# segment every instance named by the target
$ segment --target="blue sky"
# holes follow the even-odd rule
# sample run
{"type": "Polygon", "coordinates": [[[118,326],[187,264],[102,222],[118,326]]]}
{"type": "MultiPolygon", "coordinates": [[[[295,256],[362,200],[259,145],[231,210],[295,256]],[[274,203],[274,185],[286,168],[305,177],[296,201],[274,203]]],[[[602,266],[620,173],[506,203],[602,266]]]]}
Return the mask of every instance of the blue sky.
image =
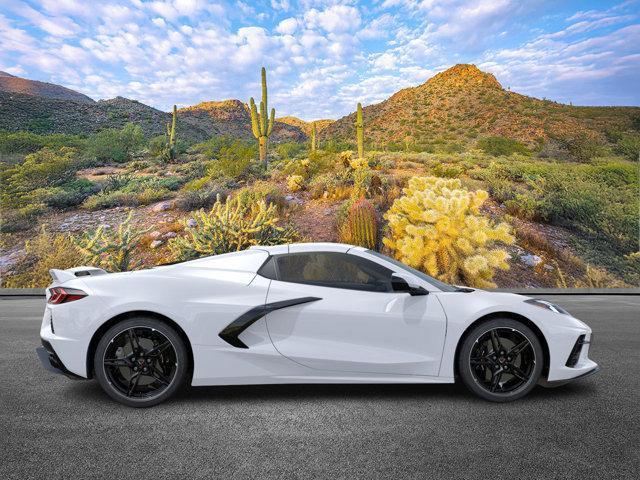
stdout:
{"type": "Polygon", "coordinates": [[[149,1],[135,0],[100,1],[64,0],[0,0],[0,70],[29,78],[61,84],[98,99],[121,95],[167,111],[174,102],[182,107],[203,101],[236,98],[243,100],[259,95],[259,67],[267,66],[271,107],[275,107],[278,115],[295,115],[304,119],[337,118],[354,110],[355,102],[378,103],[403,87],[418,85],[436,73],[458,63],[473,63],[495,75],[504,87],[525,94],[580,105],[640,105],[640,1],[452,0],[374,0],[369,2],[309,0],[220,1],[180,0],[149,1]]]}

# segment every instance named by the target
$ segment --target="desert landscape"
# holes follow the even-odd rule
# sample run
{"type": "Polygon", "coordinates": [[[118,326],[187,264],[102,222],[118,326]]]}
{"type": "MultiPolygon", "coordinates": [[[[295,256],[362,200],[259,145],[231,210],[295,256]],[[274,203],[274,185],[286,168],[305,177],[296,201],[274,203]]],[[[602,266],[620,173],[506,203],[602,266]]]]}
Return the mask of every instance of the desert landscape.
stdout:
{"type": "Polygon", "coordinates": [[[236,99],[209,101],[164,112],[125,97],[97,101],[65,87],[0,73],[1,258],[2,287],[43,287],[49,283],[48,269],[90,264],[112,271],[124,271],[237,250],[253,245],[303,241],[345,242],[380,250],[445,281],[479,287],[628,287],[640,284],[640,256],[638,246],[640,107],[579,107],[521,95],[504,88],[494,76],[468,64],[458,64],[375,105],[353,105],[353,113],[338,119],[319,119],[309,122],[285,114],[268,97],[269,72],[262,71],[262,87],[249,102],[236,99]]]}

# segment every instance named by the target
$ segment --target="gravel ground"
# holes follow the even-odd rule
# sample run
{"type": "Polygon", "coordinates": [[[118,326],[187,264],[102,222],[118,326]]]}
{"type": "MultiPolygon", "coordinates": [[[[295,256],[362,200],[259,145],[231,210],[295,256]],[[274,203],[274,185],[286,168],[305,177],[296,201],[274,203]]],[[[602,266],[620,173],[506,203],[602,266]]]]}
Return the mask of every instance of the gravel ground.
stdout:
{"type": "Polygon", "coordinates": [[[569,479],[637,478],[640,470],[640,296],[547,296],[590,324],[596,335],[590,356],[604,368],[598,375],[555,389],[536,388],[529,397],[511,404],[491,404],[474,398],[459,386],[412,385],[362,386],[329,385],[190,388],[171,401],[151,409],[130,409],[111,401],[94,381],[72,381],[41,369],[33,348],[39,345],[39,328],[43,299],[0,298],[0,477],[5,479],[46,478],[326,478],[360,478],[569,479]]]}

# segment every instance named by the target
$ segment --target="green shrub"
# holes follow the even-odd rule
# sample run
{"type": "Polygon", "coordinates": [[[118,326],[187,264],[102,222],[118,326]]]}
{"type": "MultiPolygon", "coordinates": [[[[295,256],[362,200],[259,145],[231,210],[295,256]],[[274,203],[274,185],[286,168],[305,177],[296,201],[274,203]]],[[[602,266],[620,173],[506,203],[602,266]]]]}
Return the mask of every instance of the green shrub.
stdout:
{"type": "Polygon", "coordinates": [[[40,188],[48,188],[60,186],[74,175],[75,171],[81,167],[81,163],[75,159],[76,150],[64,147],[57,151],[46,148],[26,156],[24,162],[5,169],[0,174],[0,202],[3,207],[19,207],[31,203],[31,196],[33,191],[40,188]]]}
{"type": "Polygon", "coordinates": [[[194,191],[190,190],[183,190],[176,199],[176,208],[183,211],[191,211],[203,208],[210,208],[216,201],[219,197],[223,201],[227,198],[228,194],[227,190],[211,188],[205,188],[194,191]]]}
{"type": "Polygon", "coordinates": [[[463,172],[463,168],[459,166],[455,165],[445,164],[439,163],[434,166],[432,170],[434,174],[439,177],[450,178],[458,178],[463,172]]]}
{"type": "Polygon", "coordinates": [[[640,134],[623,134],[617,142],[616,145],[616,151],[619,153],[632,160],[640,160],[640,134]]]}
{"type": "Polygon", "coordinates": [[[122,206],[138,206],[137,198],[136,194],[117,191],[111,192],[101,192],[88,198],[83,202],[82,207],[89,210],[96,210],[112,208],[122,206]]]}
{"type": "Polygon", "coordinates": [[[507,156],[516,153],[525,155],[529,154],[529,150],[521,143],[516,140],[504,137],[494,136],[489,137],[485,137],[478,140],[477,146],[486,153],[493,156],[507,156]]]}
{"type": "Polygon", "coordinates": [[[6,279],[2,286],[9,288],[43,288],[51,283],[49,270],[53,268],[64,269],[75,267],[81,265],[81,259],[70,236],[61,234],[51,234],[43,226],[38,235],[25,243],[26,256],[25,263],[30,266],[23,271],[6,279]]]}
{"type": "Polygon", "coordinates": [[[307,151],[307,147],[305,143],[297,142],[286,142],[275,145],[275,151],[280,158],[285,159],[291,159],[299,156],[307,151]]]}
{"type": "Polygon", "coordinates": [[[132,191],[125,188],[121,190],[112,191],[108,192],[104,191],[89,197],[82,204],[83,208],[90,210],[96,210],[127,206],[132,207],[142,206],[146,205],[170,198],[176,194],[165,188],[156,188],[149,187],[135,191],[132,191]]]}
{"type": "Polygon", "coordinates": [[[218,153],[218,159],[209,163],[207,169],[207,175],[211,178],[215,178],[221,176],[226,176],[232,178],[236,178],[244,174],[252,160],[256,157],[257,151],[256,146],[239,140],[235,140],[230,145],[221,147],[218,153]]]}
{"type": "Polygon", "coordinates": [[[93,135],[89,139],[88,152],[99,161],[104,162],[114,161],[117,162],[124,162],[140,149],[143,143],[144,139],[140,126],[128,122],[121,130],[111,129],[104,130],[93,135]]]}
{"type": "Polygon", "coordinates": [[[215,136],[210,139],[204,142],[194,145],[192,149],[194,153],[200,153],[204,155],[210,159],[214,158],[218,158],[221,149],[230,147],[233,143],[237,141],[233,137],[227,136],[215,136]]]}
{"type": "Polygon", "coordinates": [[[159,135],[154,137],[149,140],[148,145],[149,154],[155,157],[158,157],[164,154],[166,146],[166,135],[159,135]]]}
{"type": "Polygon", "coordinates": [[[99,191],[98,185],[86,179],[75,179],[58,187],[53,187],[35,190],[32,193],[32,198],[42,202],[51,208],[63,209],[75,206],[81,204],[85,199],[99,191]]]}
{"type": "Polygon", "coordinates": [[[42,203],[33,203],[14,210],[2,208],[0,215],[0,232],[5,233],[11,233],[31,229],[37,222],[37,217],[47,211],[47,206],[42,203]]]}
{"type": "Polygon", "coordinates": [[[532,220],[536,218],[540,209],[539,201],[529,194],[523,194],[517,193],[513,199],[505,201],[505,206],[508,213],[517,217],[528,220],[532,220]]]}
{"type": "Polygon", "coordinates": [[[583,132],[579,132],[572,135],[563,137],[558,139],[567,150],[571,156],[573,158],[578,161],[587,162],[602,154],[602,146],[598,140],[591,135],[583,132]]]}
{"type": "Polygon", "coordinates": [[[58,150],[63,147],[71,147],[82,151],[86,146],[86,139],[77,135],[59,134],[41,135],[34,133],[22,131],[14,132],[0,132],[0,153],[10,154],[15,153],[26,154],[35,152],[46,147],[53,150],[58,150]]]}
{"type": "Polygon", "coordinates": [[[276,205],[279,209],[283,208],[286,204],[283,192],[278,186],[268,182],[260,181],[256,181],[250,186],[240,189],[233,193],[233,197],[244,207],[248,207],[261,201],[265,201],[267,205],[272,204],[276,205]]]}

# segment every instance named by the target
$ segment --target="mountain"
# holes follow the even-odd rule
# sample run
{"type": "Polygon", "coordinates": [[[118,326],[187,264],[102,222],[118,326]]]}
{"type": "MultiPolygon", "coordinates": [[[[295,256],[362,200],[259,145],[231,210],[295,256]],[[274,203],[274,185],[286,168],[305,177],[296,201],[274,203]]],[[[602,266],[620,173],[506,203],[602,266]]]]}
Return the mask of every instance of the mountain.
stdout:
{"type": "MultiPolygon", "coordinates": [[[[640,116],[640,107],[576,107],[526,96],[504,89],[493,75],[483,72],[473,65],[458,64],[436,75],[421,85],[400,90],[385,101],[363,108],[366,141],[375,145],[385,145],[393,142],[402,143],[406,141],[425,144],[454,140],[459,142],[470,143],[483,136],[503,136],[518,140],[530,146],[541,143],[551,138],[561,138],[581,134],[604,140],[606,130],[629,130],[640,116]]],[[[355,138],[355,113],[351,113],[329,125],[320,135],[321,139],[333,138],[353,143],[355,138]]]]}
{"type": "Polygon", "coordinates": [[[283,116],[285,117],[276,118],[276,122],[277,121],[296,127],[302,130],[308,136],[311,132],[312,124],[315,123],[317,132],[321,131],[329,125],[334,122],[334,120],[328,119],[322,119],[316,120],[309,122],[305,121],[294,116],[283,116]]]}
{"type": "MultiPolygon", "coordinates": [[[[140,126],[147,137],[163,134],[171,115],[137,101],[119,97],[107,100],[95,101],[84,95],[61,86],[14,77],[2,71],[0,77],[0,130],[16,131],[25,130],[41,133],[89,134],[108,128],[120,128],[129,121],[140,126]]],[[[177,126],[178,137],[193,143],[203,141],[214,135],[226,135],[246,139],[253,139],[250,117],[247,105],[237,100],[205,102],[179,110],[177,126]]],[[[277,121],[273,130],[272,141],[305,140],[306,136],[300,128],[277,121]]]]}
{"type": "MultiPolygon", "coordinates": [[[[250,113],[247,105],[239,100],[231,100],[203,102],[193,106],[178,109],[178,117],[187,119],[199,128],[207,131],[209,135],[226,135],[249,140],[254,138],[252,134],[250,113]]],[[[276,142],[289,141],[303,141],[306,137],[301,128],[276,120],[274,124],[271,140],[276,142]]]]}
{"type": "MultiPolygon", "coordinates": [[[[140,125],[145,135],[149,137],[165,133],[165,124],[170,121],[171,115],[133,100],[117,97],[113,99],[88,102],[52,98],[29,94],[0,92],[0,130],[16,131],[25,130],[42,133],[91,134],[107,128],[121,128],[124,124],[131,122],[140,125]]],[[[180,137],[194,141],[200,141],[207,138],[207,132],[187,122],[183,122],[177,126],[180,137]]]]}
{"type": "Polygon", "coordinates": [[[83,94],[59,85],[22,78],[11,75],[5,72],[0,72],[0,92],[12,94],[28,94],[50,99],[73,101],[83,103],[94,103],[94,100],[83,94]]]}

